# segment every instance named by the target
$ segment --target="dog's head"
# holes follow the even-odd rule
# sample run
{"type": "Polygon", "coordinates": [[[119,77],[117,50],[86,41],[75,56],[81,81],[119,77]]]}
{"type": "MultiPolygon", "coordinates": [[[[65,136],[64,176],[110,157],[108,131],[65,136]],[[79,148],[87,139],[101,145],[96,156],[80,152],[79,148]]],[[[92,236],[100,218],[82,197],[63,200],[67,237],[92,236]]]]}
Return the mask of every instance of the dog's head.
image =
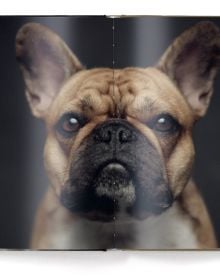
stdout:
{"type": "Polygon", "coordinates": [[[23,73],[26,86],[26,95],[34,115],[45,120],[48,133],[44,152],[45,164],[51,183],[63,205],[71,211],[92,219],[109,221],[123,209],[128,215],[141,219],[153,214],[160,213],[169,207],[175,198],[180,194],[190,177],[194,156],[194,150],[191,134],[194,122],[206,112],[212,94],[214,78],[216,74],[219,61],[220,45],[219,29],[211,22],[203,22],[184,32],[166,51],[155,67],[145,68],[127,68],[120,70],[100,68],[85,71],[79,61],[62,40],[48,28],[36,23],[27,24],[19,30],[16,40],[16,54],[23,73]]]}

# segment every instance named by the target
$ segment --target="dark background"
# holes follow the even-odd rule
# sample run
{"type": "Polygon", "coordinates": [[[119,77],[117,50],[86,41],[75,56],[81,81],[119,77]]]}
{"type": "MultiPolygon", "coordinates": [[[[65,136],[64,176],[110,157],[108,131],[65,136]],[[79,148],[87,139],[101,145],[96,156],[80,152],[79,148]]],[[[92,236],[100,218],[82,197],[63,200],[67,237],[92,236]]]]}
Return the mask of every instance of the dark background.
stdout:
{"type": "MultiPolygon", "coordinates": [[[[0,17],[0,157],[0,248],[24,249],[28,247],[33,219],[37,206],[47,187],[48,183],[43,167],[43,161],[42,156],[45,136],[45,132],[43,123],[31,116],[24,94],[24,85],[20,71],[15,59],[14,43],[17,30],[26,22],[40,22],[50,27],[62,37],[79,58],[83,64],[89,68],[96,67],[112,67],[112,29],[113,19],[104,17],[21,17],[0,17]]],[[[151,17],[131,17],[114,19],[115,31],[115,47],[114,51],[116,68],[121,68],[127,66],[137,66],[144,67],[154,64],[174,38],[187,28],[202,20],[211,20],[220,26],[220,18],[160,17],[151,17]]],[[[196,125],[194,132],[194,137],[196,149],[196,159],[194,171],[194,176],[208,207],[219,241],[220,239],[220,153],[219,149],[220,137],[220,128],[219,124],[220,118],[220,80],[219,74],[215,84],[215,91],[207,116],[196,125]]]]}

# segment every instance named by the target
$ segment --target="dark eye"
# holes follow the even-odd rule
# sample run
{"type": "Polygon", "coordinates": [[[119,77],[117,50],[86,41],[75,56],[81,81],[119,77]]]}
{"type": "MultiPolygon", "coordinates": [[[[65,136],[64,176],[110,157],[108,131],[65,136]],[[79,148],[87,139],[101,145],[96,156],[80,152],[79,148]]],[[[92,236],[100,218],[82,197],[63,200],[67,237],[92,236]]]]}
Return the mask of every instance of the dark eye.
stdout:
{"type": "Polygon", "coordinates": [[[157,116],[151,120],[148,124],[150,128],[159,132],[168,133],[173,133],[177,131],[180,126],[176,120],[171,116],[168,114],[162,114],[158,116],[157,116]]]}
{"type": "Polygon", "coordinates": [[[72,136],[75,132],[77,132],[82,125],[82,120],[74,114],[69,113],[67,114],[66,114],[61,118],[57,124],[56,129],[60,134],[67,138],[72,136]]]}

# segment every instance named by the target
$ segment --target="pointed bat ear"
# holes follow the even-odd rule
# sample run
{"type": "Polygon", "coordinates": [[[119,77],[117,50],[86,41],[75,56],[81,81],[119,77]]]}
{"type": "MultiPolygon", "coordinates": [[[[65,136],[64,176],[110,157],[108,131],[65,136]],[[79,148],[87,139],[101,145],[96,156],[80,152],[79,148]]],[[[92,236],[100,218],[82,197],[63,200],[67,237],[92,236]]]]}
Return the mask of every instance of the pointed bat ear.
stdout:
{"type": "Polygon", "coordinates": [[[176,39],[166,51],[161,58],[156,66],[160,70],[166,74],[174,82],[186,99],[194,112],[195,116],[195,119],[197,119],[205,114],[209,105],[213,90],[213,84],[220,62],[220,30],[216,25],[210,22],[201,22],[187,30],[176,39]]]}
{"type": "Polygon", "coordinates": [[[16,38],[16,57],[20,65],[24,78],[26,89],[26,95],[33,114],[35,116],[43,119],[47,111],[53,100],[58,93],[62,86],[66,81],[68,79],[79,70],[83,69],[82,65],[60,37],[47,27],[37,23],[27,23],[18,32],[16,38]]]}

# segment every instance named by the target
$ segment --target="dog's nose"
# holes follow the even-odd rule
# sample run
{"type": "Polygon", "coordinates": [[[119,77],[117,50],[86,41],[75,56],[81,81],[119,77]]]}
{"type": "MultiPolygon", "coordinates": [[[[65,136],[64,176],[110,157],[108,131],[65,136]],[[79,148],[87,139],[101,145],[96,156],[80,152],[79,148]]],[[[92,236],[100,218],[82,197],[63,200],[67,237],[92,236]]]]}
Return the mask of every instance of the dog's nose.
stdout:
{"type": "Polygon", "coordinates": [[[133,127],[127,122],[123,120],[110,120],[112,121],[107,121],[102,124],[98,127],[96,129],[94,133],[94,137],[96,141],[110,144],[113,143],[117,143],[121,144],[135,141],[136,139],[136,133],[133,127]]]}

